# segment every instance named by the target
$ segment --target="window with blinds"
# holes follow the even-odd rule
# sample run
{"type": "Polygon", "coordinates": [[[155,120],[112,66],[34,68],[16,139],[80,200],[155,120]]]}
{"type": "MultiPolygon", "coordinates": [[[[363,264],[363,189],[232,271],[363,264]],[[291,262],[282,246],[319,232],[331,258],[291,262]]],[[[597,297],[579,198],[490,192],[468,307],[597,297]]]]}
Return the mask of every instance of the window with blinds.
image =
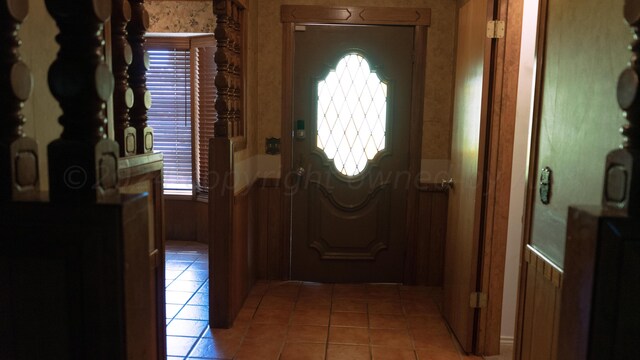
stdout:
{"type": "Polygon", "coordinates": [[[198,95],[194,97],[194,118],[196,126],[196,146],[194,147],[195,153],[196,175],[195,183],[197,193],[204,194],[208,192],[209,182],[209,141],[214,135],[214,123],[216,119],[216,112],[215,108],[216,92],[215,80],[216,72],[216,65],[214,59],[216,50],[215,45],[215,39],[211,36],[195,37],[191,41],[191,45],[192,63],[194,68],[193,87],[193,92],[198,95]]]}
{"type": "Polygon", "coordinates": [[[214,59],[216,50],[214,35],[199,35],[197,36],[147,37],[147,45],[151,65],[147,75],[147,85],[152,95],[152,106],[149,112],[149,124],[154,130],[154,148],[164,154],[164,193],[205,195],[208,191],[208,159],[209,141],[214,135],[216,89],[215,85],[216,67],[214,59]]]}
{"type": "Polygon", "coordinates": [[[147,73],[147,86],[152,95],[152,105],[148,113],[148,123],[154,130],[154,149],[162,153],[164,157],[164,168],[163,173],[165,193],[178,193],[191,194],[193,190],[192,167],[191,72],[190,49],[186,49],[166,48],[167,49],[153,48],[148,50],[150,61],[150,67],[147,73]]]}

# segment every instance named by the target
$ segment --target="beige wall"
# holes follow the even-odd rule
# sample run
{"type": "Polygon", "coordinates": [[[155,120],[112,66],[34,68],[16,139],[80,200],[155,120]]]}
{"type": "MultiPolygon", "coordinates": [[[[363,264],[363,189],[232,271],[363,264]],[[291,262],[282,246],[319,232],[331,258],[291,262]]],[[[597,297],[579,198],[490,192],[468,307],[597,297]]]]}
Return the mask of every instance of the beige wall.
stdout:
{"type": "MultiPolygon", "coordinates": [[[[559,266],[563,266],[567,210],[570,204],[600,204],[602,192],[605,159],[607,152],[620,146],[622,139],[617,130],[624,121],[616,101],[616,80],[631,56],[626,47],[632,40],[631,33],[622,18],[623,0],[549,0],[549,7],[547,48],[540,135],[540,152],[537,167],[538,171],[548,165],[553,171],[553,193],[550,205],[543,205],[536,195],[532,240],[534,246],[559,266]]],[[[537,172],[531,181],[536,181],[539,176],[537,172]]]]}
{"type": "Polygon", "coordinates": [[[213,12],[213,0],[205,1],[162,1],[146,0],[145,6],[150,16],[150,25],[149,32],[162,32],[181,33],[186,32],[213,33],[215,26],[215,18],[213,12]]]}
{"type": "Polygon", "coordinates": [[[26,103],[23,112],[27,119],[25,129],[28,136],[36,139],[39,146],[41,185],[41,190],[48,190],[47,149],[47,145],[53,140],[59,137],[62,129],[58,122],[58,118],[61,114],[61,110],[57,102],[50,93],[47,81],[47,75],[49,68],[56,57],[58,46],[53,37],[59,32],[56,24],[47,11],[43,0],[31,0],[29,14],[24,22],[19,34],[23,42],[21,49],[22,58],[32,71],[34,82],[34,87],[32,95],[26,103]]]}

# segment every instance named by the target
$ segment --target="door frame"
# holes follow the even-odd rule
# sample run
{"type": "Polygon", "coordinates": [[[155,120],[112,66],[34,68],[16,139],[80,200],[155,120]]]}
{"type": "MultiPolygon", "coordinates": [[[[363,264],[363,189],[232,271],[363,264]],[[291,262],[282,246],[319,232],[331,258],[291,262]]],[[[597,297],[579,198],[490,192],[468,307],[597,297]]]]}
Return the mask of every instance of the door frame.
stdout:
{"type": "Polygon", "coordinates": [[[491,119],[486,133],[485,192],[483,222],[479,258],[478,290],[487,294],[487,306],[480,308],[478,315],[476,353],[484,355],[496,355],[500,353],[502,312],[506,253],[508,238],[508,221],[511,195],[509,190],[505,191],[500,189],[510,189],[512,180],[513,154],[520,62],[520,56],[524,0],[494,0],[494,19],[504,20],[506,25],[505,37],[492,42],[494,56],[490,78],[491,86],[490,111],[487,117],[491,119]]]}
{"type": "Polygon", "coordinates": [[[281,10],[281,20],[283,27],[282,100],[281,167],[282,234],[281,255],[281,279],[291,279],[291,260],[292,194],[290,190],[294,188],[295,177],[292,160],[294,55],[295,51],[295,27],[299,25],[328,25],[332,24],[351,25],[393,25],[412,26],[414,30],[414,51],[412,92],[410,121],[409,168],[410,179],[415,180],[415,186],[410,186],[407,195],[407,214],[406,255],[404,261],[404,277],[405,283],[415,282],[415,276],[412,270],[415,266],[417,221],[418,199],[418,184],[421,162],[422,136],[426,66],[427,30],[431,22],[431,10],[426,8],[370,7],[340,6],[289,5],[282,5],[281,10]]]}

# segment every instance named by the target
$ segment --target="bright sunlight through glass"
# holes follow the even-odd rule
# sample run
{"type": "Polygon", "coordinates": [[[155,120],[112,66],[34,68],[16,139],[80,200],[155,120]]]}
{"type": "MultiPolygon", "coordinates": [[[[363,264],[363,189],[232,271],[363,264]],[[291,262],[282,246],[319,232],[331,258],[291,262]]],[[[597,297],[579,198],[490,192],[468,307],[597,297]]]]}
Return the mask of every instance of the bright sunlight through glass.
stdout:
{"type": "Polygon", "coordinates": [[[385,148],[386,134],[387,94],[387,84],[382,81],[375,72],[371,72],[369,64],[364,57],[356,53],[351,53],[342,58],[338,63],[335,70],[331,70],[327,77],[318,83],[317,123],[317,147],[323,150],[328,158],[333,160],[335,166],[342,174],[352,177],[361,173],[366,167],[369,161],[385,148]]]}

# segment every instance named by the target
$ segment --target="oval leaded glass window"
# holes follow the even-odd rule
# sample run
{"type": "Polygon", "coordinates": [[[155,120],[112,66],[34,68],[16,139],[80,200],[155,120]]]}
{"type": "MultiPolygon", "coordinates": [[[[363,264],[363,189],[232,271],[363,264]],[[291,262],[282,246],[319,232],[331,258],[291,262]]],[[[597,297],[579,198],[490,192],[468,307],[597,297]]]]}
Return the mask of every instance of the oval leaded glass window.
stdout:
{"type": "Polygon", "coordinates": [[[368,61],[361,55],[356,53],[351,53],[341,58],[335,69],[331,70],[324,80],[319,81],[318,86],[317,115],[317,147],[325,152],[327,157],[332,160],[337,170],[344,175],[352,177],[361,173],[366,167],[369,161],[385,148],[386,134],[387,94],[387,84],[379,78],[377,74],[371,71],[368,61]]]}

